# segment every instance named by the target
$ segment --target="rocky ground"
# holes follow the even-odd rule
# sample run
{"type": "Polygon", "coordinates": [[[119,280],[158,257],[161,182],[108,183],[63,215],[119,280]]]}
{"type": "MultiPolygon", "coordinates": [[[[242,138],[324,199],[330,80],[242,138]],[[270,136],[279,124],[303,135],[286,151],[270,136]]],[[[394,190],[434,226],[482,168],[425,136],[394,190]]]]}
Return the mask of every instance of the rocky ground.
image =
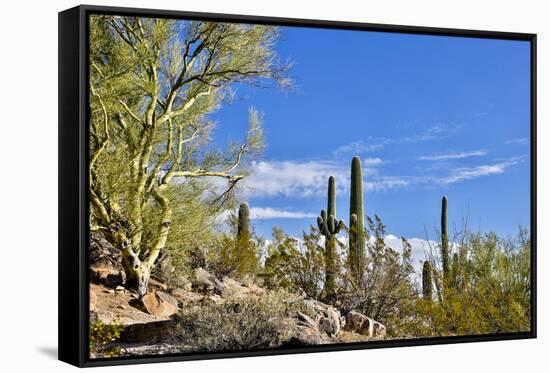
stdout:
{"type": "MultiPolygon", "coordinates": [[[[177,345],[170,335],[171,319],[183,307],[199,306],[207,302],[223,302],[225,297],[245,297],[258,295],[269,291],[254,284],[245,284],[230,278],[219,279],[200,267],[195,270],[193,281],[180,288],[169,289],[167,285],[155,279],[151,279],[150,290],[142,299],[122,286],[124,275],[108,266],[91,268],[90,301],[91,322],[99,320],[106,324],[118,323],[124,326],[120,341],[121,353],[125,355],[155,355],[190,351],[193,347],[177,345]]],[[[306,314],[298,311],[292,319],[295,332],[288,344],[293,346],[326,344],[348,342],[361,342],[385,338],[386,332],[385,326],[357,312],[352,311],[344,315],[334,307],[315,300],[307,298],[303,300],[313,312],[306,314]]]]}

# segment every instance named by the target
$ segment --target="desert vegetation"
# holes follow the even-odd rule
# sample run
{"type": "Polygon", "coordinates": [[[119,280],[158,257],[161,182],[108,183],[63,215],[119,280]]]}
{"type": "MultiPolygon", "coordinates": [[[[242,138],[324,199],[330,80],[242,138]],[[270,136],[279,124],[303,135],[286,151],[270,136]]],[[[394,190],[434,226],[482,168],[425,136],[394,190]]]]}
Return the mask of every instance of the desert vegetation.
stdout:
{"type": "Polygon", "coordinates": [[[389,246],[386,241],[386,226],[378,215],[368,216],[364,198],[361,158],[351,158],[349,194],[348,218],[339,219],[336,206],[337,183],[344,182],[326,174],[327,203],[299,238],[274,225],[270,240],[255,233],[248,202],[239,194],[239,183],[251,175],[251,162],[261,155],[265,145],[261,113],[253,108],[243,115],[249,126],[239,142],[232,142],[223,150],[211,138],[216,125],[210,117],[231,99],[234,85],[243,85],[287,89],[292,83],[288,75],[290,64],[280,62],[275,49],[279,30],[272,26],[111,16],[90,17],[90,99],[89,180],[92,277],[91,311],[95,314],[90,334],[93,357],[108,357],[124,354],[149,354],[194,351],[224,351],[300,345],[427,337],[521,332],[530,330],[530,233],[521,227],[515,239],[472,230],[466,223],[459,232],[450,233],[447,222],[448,198],[442,196],[441,225],[425,254],[421,270],[416,273],[409,242],[403,237],[401,250],[389,246]],[[149,345],[148,349],[137,348],[130,343],[136,340],[149,345]]]}

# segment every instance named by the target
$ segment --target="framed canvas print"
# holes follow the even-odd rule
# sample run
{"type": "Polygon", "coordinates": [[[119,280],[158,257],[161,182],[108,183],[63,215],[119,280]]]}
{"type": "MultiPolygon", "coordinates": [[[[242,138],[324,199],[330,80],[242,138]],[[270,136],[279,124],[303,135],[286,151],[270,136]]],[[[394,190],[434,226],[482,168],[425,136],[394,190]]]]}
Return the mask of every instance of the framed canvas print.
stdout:
{"type": "Polygon", "coordinates": [[[90,366],[530,338],[536,337],[536,35],[527,34],[105,7],[81,6],[59,13],[59,357],[76,366],[90,366]]]}

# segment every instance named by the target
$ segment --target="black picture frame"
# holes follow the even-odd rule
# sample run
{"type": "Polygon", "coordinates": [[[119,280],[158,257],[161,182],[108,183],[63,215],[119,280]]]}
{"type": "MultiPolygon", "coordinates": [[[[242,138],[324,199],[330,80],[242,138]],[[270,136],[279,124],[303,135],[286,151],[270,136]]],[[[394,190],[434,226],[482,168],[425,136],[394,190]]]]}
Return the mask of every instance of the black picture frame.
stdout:
{"type": "Polygon", "coordinates": [[[59,275],[58,324],[59,360],[81,367],[241,357],[397,347],[536,338],[537,332],[537,249],[537,231],[536,196],[537,188],[536,163],[536,113],[537,97],[536,34],[393,25],[334,21],[176,11],[81,5],[59,13],[59,33],[58,44],[59,68],[58,72],[59,86],[59,241],[58,251],[59,275]],[[88,356],[89,279],[87,254],[89,242],[88,205],[88,143],[87,139],[88,95],[88,16],[93,13],[208,20],[305,27],[389,32],[400,33],[529,41],[531,48],[531,132],[530,136],[531,206],[531,282],[532,286],[531,331],[518,333],[379,341],[312,346],[297,348],[284,348],[240,351],[236,352],[215,352],[101,359],[90,360],[88,356]]]}

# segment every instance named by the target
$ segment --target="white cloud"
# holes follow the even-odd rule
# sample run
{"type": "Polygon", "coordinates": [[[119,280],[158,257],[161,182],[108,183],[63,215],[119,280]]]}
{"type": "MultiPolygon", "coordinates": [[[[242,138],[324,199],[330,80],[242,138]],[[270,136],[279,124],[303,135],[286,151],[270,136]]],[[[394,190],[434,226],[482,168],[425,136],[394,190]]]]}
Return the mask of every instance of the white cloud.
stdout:
{"type": "Polygon", "coordinates": [[[373,157],[364,158],[362,164],[365,166],[375,166],[380,165],[384,162],[383,161],[381,158],[373,157]]]}
{"type": "Polygon", "coordinates": [[[279,218],[294,219],[309,218],[313,218],[317,216],[317,214],[300,211],[291,211],[268,207],[251,207],[250,210],[250,219],[274,219],[279,218]]]}
{"type": "Polygon", "coordinates": [[[462,152],[458,152],[442,154],[428,156],[424,156],[417,158],[420,160],[436,161],[461,159],[471,157],[478,157],[487,155],[487,150],[476,150],[478,151],[462,152]]]}
{"type": "Polygon", "coordinates": [[[504,162],[490,165],[482,165],[474,167],[470,167],[460,168],[454,169],[450,175],[439,179],[439,183],[446,185],[451,184],[462,181],[490,175],[501,174],[505,171],[506,168],[518,162],[504,162]]]}
{"type": "Polygon", "coordinates": [[[251,196],[266,197],[280,196],[293,197],[307,197],[311,196],[322,195],[326,193],[328,177],[332,175],[336,178],[337,189],[342,190],[346,183],[343,181],[348,179],[345,168],[338,164],[328,161],[262,161],[252,163],[252,174],[244,180],[243,187],[245,193],[251,196]]]}
{"type": "MultiPolygon", "coordinates": [[[[322,197],[326,196],[328,176],[335,176],[337,193],[346,193],[349,189],[350,177],[349,164],[335,161],[320,160],[318,161],[267,161],[253,162],[251,175],[244,179],[240,185],[241,190],[245,197],[275,197],[280,196],[293,198],[322,197]]],[[[390,190],[411,187],[423,187],[437,185],[448,185],[491,175],[502,174],[509,167],[524,161],[525,157],[515,157],[494,161],[497,163],[466,167],[458,167],[450,170],[444,169],[430,175],[384,175],[381,165],[387,163],[381,159],[375,157],[363,159],[364,192],[390,190]]]]}
{"type": "MultiPolygon", "coordinates": [[[[273,197],[277,196],[294,197],[326,196],[328,177],[335,176],[337,193],[344,193],[349,190],[350,176],[349,165],[332,161],[263,161],[252,163],[252,174],[242,182],[241,189],[247,197],[273,197]]],[[[392,189],[412,184],[410,178],[403,177],[380,176],[378,166],[384,162],[379,158],[367,158],[363,163],[364,191],[392,189]]]]}
{"type": "MultiPolygon", "coordinates": [[[[434,241],[418,238],[407,238],[407,242],[411,245],[411,257],[412,263],[416,273],[420,273],[421,271],[422,263],[426,260],[427,256],[426,254],[430,252],[430,246],[433,248],[437,247],[437,243],[434,241]]],[[[385,235],[384,241],[388,246],[401,253],[402,253],[403,246],[401,238],[391,234],[385,235]]]]}

